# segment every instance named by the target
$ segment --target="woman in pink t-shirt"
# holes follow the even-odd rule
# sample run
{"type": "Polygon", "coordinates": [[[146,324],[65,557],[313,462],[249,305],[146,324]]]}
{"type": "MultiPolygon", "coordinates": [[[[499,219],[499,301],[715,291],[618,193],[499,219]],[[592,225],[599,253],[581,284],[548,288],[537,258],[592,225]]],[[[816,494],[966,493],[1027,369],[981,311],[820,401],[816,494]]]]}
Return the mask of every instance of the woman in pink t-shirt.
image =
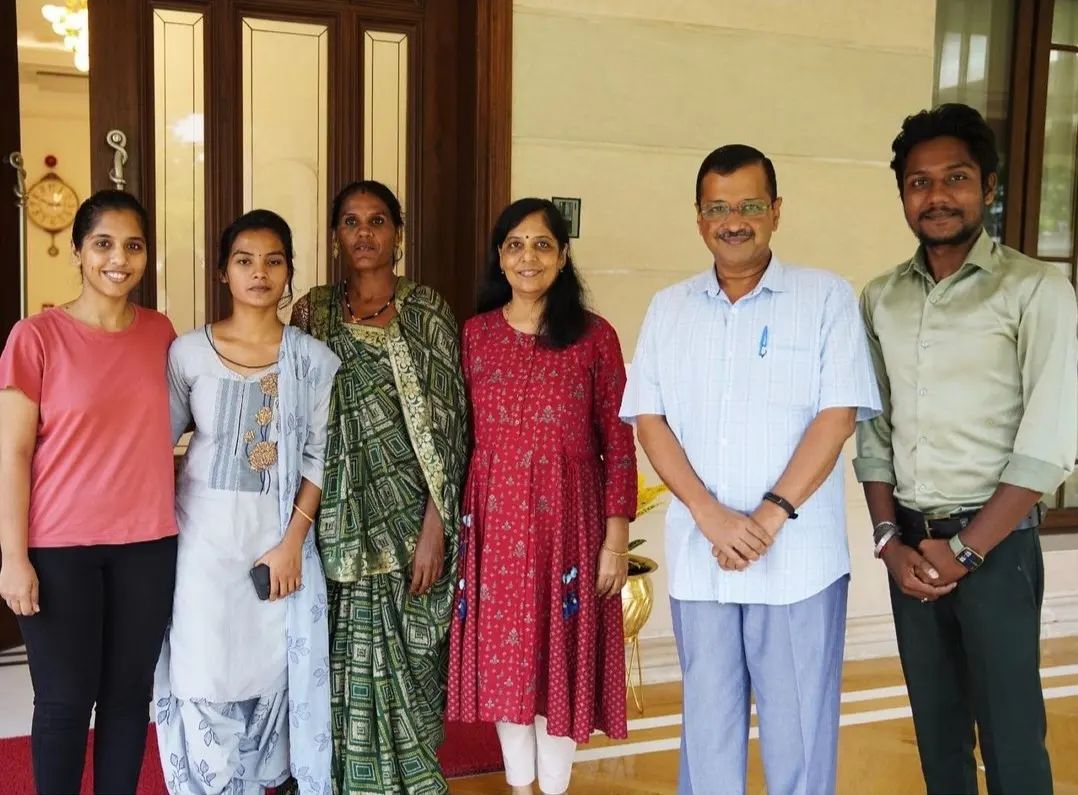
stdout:
{"type": "Polygon", "coordinates": [[[96,792],[134,793],[143,759],[153,672],[171,610],[176,558],[173,469],[166,370],[168,347],[176,335],[168,319],[128,300],[147,268],[147,213],[133,196],[117,191],[100,191],[81,204],[72,227],[72,255],[82,274],[82,292],[73,302],[20,321],[10,333],[0,361],[0,595],[17,616],[26,647],[35,694],[32,742],[35,781],[39,794],[79,792],[90,714],[96,704],[94,763],[96,792]]]}

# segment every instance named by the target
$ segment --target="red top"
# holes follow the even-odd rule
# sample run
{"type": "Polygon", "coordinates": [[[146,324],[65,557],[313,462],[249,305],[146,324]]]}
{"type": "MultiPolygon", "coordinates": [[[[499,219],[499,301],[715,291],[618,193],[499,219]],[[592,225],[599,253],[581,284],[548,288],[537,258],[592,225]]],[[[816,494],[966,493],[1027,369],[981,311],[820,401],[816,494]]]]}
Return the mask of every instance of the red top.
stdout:
{"type": "Polygon", "coordinates": [[[626,737],[624,647],[620,598],[598,599],[595,592],[599,551],[605,536],[605,518],[636,516],[636,460],[632,429],[618,418],[626,374],[615,329],[596,315],[581,340],[561,351],[542,347],[535,338],[512,329],[499,310],[472,318],[464,325],[462,355],[475,444],[465,487],[458,587],[451,636],[450,678],[447,710],[449,719],[530,723],[538,713],[547,716],[549,733],[585,741],[595,727],[614,737],[626,737]]]}
{"type": "Polygon", "coordinates": [[[127,330],[109,332],[86,325],[57,307],[16,323],[0,356],[0,389],[15,388],[39,405],[39,424],[32,464],[28,546],[56,547],[143,542],[176,534],[173,464],[166,371],[168,347],[176,335],[169,320],[158,312],[135,307],[135,318],[127,330]]]}

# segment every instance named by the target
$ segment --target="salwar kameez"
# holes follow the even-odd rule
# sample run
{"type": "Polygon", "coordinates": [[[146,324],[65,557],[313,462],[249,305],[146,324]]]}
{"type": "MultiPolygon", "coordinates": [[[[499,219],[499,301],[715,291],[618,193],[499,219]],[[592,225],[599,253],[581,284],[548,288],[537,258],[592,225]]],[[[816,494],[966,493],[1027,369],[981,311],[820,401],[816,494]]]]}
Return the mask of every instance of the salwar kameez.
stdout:
{"type": "Polygon", "coordinates": [[[174,438],[195,425],[177,489],[177,520],[181,529],[172,620],[158,661],[154,690],[157,733],[166,785],[172,795],[257,795],[294,777],[302,795],[327,795],[330,791],[330,730],[327,596],[312,529],[304,545],[301,589],[283,600],[258,601],[248,572],[256,560],[281,541],[302,478],[320,485],[332,378],[339,363],[326,347],[294,328],[286,328],[277,365],[246,377],[226,368],[212,348],[210,329],[199,329],[178,339],[170,352],[169,373],[174,438]]]}

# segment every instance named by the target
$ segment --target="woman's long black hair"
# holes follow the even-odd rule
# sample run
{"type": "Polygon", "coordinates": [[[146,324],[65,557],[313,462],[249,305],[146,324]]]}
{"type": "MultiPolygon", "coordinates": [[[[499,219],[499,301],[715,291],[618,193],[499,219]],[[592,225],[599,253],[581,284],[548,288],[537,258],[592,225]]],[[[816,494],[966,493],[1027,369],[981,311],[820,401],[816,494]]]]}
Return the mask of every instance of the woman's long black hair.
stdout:
{"type": "Polygon", "coordinates": [[[580,280],[569,251],[569,236],[567,224],[555,205],[549,200],[538,198],[524,198],[513,202],[503,210],[494,225],[488,250],[486,271],[479,287],[477,306],[479,313],[504,307],[512,298],[512,290],[500,266],[500,247],[513,229],[528,216],[538,212],[543,214],[545,222],[558,243],[559,252],[566,252],[565,264],[546,293],[544,309],[539,328],[540,342],[552,348],[561,349],[573,344],[583,336],[590,322],[586,291],[580,280]]]}

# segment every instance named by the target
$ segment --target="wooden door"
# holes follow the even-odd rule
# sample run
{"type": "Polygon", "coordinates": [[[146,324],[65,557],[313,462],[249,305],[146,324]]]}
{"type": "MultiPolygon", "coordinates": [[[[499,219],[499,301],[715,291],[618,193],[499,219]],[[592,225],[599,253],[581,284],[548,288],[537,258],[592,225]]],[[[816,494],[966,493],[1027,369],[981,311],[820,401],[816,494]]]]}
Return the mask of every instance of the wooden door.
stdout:
{"type": "Polygon", "coordinates": [[[341,278],[328,261],[328,201],[344,183],[362,177],[380,178],[396,191],[405,205],[405,273],[441,292],[461,319],[473,313],[476,281],[491,223],[509,197],[511,0],[114,0],[90,4],[91,162],[94,188],[109,187],[117,151],[106,142],[108,132],[119,129],[126,138],[125,188],[142,198],[153,220],[157,268],[151,268],[137,298],[168,313],[179,331],[221,316],[226,298],[214,276],[214,243],[227,223],[256,204],[280,211],[296,231],[297,266],[309,268],[309,281],[341,278]],[[196,142],[184,149],[169,131],[186,121],[196,142]],[[294,171],[295,192],[271,182],[294,171]],[[270,145],[259,146],[275,134],[282,143],[277,160],[270,145]],[[306,94],[290,90],[285,83],[307,80],[306,94]],[[375,118],[386,119],[386,105],[392,105],[385,131],[375,127],[375,118]],[[257,171],[266,162],[278,164],[266,174],[257,171]],[[304,168],[315,175],[310,185],[304,183],[304,168]],[[285,73],[274,52],[291,68],[285,73]],[[395,153],[384,142],[393,137],[395,153]]]}

